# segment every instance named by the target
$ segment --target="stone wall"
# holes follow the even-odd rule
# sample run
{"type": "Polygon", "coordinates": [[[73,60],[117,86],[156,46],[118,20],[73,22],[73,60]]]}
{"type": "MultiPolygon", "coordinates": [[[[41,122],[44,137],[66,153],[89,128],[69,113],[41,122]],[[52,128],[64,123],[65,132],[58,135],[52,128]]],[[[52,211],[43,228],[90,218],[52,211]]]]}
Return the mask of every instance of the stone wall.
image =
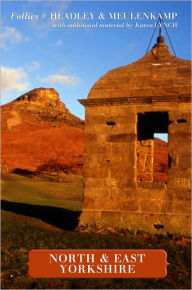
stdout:
{"type": "MultiPolygon", "coordinates": [[[[85,163],[84,167],[85,177],[85,186],[83,211],[80,220],[80,224],[85,226],[94,225],[99,226],[101,225],[125,228],[132,230],[141,230],[158,233],[178,233],[186,235],[190,234],[190,124],[190,103],[176,102],[173,104],[166,102],[158,102],[151,104],[136,104],[132,103],[125,105],[121,105],[119,100],[118,105],[113,104],[96,106],[87,104],[86,113],[85,140],[85,163]],[[168,171],[168,183],[162,182],[152,182],[152,176],[147,180],[137,181],[138,162],[141,163],[137,156],[137,117],[138,113],[152,112],[168,112],[169,119],[168,138],[169,138],[168,149],[170,157],[170,167],[168,171]]],[[[150,145],[148,155],[152,155],[153,146],[151,141],[144,141],[150,145]]],[[[146,167],[151,169],[151,165],[146,167]]]]}

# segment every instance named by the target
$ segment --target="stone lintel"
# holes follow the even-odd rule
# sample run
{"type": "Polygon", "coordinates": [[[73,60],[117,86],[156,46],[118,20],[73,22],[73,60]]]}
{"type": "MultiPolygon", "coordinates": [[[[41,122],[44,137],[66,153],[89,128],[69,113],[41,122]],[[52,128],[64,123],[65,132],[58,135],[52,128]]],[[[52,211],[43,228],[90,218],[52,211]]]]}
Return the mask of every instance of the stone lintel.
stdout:
{"type": "Polygon", "coordinates": [[[97,106],[110,105],[108,106],[115,105],[123,105],[130,104],[128,105],[137,104],[144,104],[163,103],[173,103],[177,102],[181,103],[190,103],[191,101],[191,95],[189,94],[182,95],[184,94],[180,95],[159,96],[135,97],[137,96],[132,97],[132,96],[127,97],[107,98],[84,99],[77,100],[86,107],[93,106],[97,106]]]}

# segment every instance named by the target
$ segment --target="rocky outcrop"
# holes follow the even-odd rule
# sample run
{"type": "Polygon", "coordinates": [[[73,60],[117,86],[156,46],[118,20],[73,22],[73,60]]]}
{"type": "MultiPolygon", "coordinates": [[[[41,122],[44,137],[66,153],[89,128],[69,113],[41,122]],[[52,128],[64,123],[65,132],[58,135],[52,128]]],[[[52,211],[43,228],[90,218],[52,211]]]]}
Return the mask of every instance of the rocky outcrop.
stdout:
{"type": "Polygon", "coordinates": [[[84,121],[72,114],[70,112],[66,107],[65,104],[60,101],[59,95],[55,89],[51,88],[50,89],[44,88],[39,88],[30,91],[23,95],[19,97],[15,100],[1,107],[5,111],[10,111],[16,110],[21,116],[22,114],[23,119],[31,119],[35,122],[39,122],[46,121],[54,123],[58,126],[64,122],[66,124],[70,126],[82,128],[84,127],[84,121]]]}
{"type": "Polygon", "coordinates": [[[53,89],[39,88],[41,89],[35,89],[21,96],[15,100],[7,104],[2,106],[2,168],[11,171],[19,169],[31,171],[38,171],[42,168],[45,168],[50,162],[57,167],[62,168],[68,172],[78,173],[82,173],[84,148],[84,134],[83,129],[84,125],[84,121],[73,115],[60,100],[58,93],[53,89]]]}

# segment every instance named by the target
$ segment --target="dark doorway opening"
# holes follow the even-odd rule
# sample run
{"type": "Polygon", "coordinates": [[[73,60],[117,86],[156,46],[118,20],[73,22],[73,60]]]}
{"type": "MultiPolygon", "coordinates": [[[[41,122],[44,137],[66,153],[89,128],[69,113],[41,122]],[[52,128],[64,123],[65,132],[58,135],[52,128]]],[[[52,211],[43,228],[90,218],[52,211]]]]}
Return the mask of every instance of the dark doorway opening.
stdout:
{"type": "Polygon", "coordinates": [[[138,113],[137,132],[137,181],[150,182],[157,182],[161,181],[166,182],[168,181],[168,144],[165,139],[168,139],[168,133],[169,119],[168,112],[148,112],[144,113],[138,113]],[[163,136],[164,140],[160,137],[163,136]]]}
{"type": "Polygon", "coordinates": [[[168,112],[147,112],[145,113],[139,113],[138,116],[137,130],[138,134],[138,140],[144,140],[153,139],[155,133],[168,133],[168,127],[169,123],[168,112]]]}

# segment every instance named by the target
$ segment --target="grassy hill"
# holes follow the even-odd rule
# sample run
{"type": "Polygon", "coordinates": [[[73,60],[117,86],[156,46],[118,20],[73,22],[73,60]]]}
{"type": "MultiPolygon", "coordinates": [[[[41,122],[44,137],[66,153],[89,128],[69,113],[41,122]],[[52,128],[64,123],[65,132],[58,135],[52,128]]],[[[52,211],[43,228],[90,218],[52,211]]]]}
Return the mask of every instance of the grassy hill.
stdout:
{"type": "Polygon", "coordinates": [[[70,210],[81,210],[82,205],[83,193],[83,181],[82,176],[78,175],[73,175],[63,174],[61,177],[63,182],[58,182],[56,174],[50,174],[38,176],[32,174],[27,176],[15,174],[5,174],[5,172],[2,176],[2,199],[8,201],[29,204],[45,206],[49,206],[69,209],[70,210]]]}

